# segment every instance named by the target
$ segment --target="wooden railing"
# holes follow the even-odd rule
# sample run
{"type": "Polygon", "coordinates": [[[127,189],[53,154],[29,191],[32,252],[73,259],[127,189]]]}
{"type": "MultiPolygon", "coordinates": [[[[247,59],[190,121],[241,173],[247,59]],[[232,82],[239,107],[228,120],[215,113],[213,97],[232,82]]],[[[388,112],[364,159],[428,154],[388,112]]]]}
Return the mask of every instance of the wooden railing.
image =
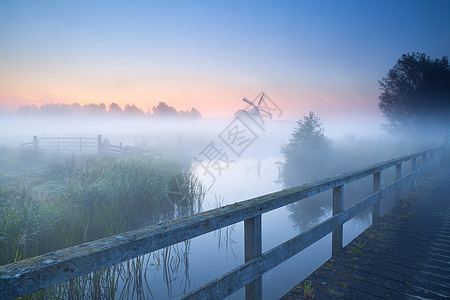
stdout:
{"type": "Polygon", "coordinates": [[[122,146],[122,143],[118,146],[111,145],[107,139],[102,140],[102,134],[95,138],[79,137],[43,137],[33,136],[33,142],[20,143],[21,149],[28,150],[54,152],[63,154],[84,155],[110,155],[126,157],[133,156],[139,156],[157,159],[160,159],[161,155],[153,151],[130,146],[122,146]]]}
{"type": "Polygon", "coordinates": [[[332,232],[332,253],[339,251],[343,245],[343,224],[367,208],[373,207],[373,222],[380,218],[380,200],[395,191],[398,198],[400,187],[411,181],[415,182],[416,177],[439,162],[441,147],[435,147],[428,150],[394,159],[359,170],[308,184],[240,202],[190,216],[124,233],[6,265],[0,267],[0,298],[15,298],[100,269],[131,259],[239,222],[244,220],[245,252],[245,260],[244,264],[182,297],[189,299],[200,299],[223,298],[245,286],[246,299],[262,299],[262,275],[276,266],[285,261],[328,234],[332,232]],[[272,249],[262,254],[261,214],[268,212],[333,188],[333,216],[272,249]],[[373,176],[373,193],[347,209],[343,210],[343,193],[344,185],[367,176],[373,176]],[[395,166],[397,180],[381,190],[380,184],[382,171],[395,166]],[[402,163],[412,161],[412,171],[406,176],[401,176],[402,163]],[[416,160],[422,156],[422,164],[418,169],[416,160]]]}
{"type": "Polygon", "coordinates": [[[43,137],[33,136],[33,142],[20,143],[21,148],[36,151],[41,151],[54,152],[63,154],[86,155],[94,155],[101,154],[102,141],[102,137],[103,136],[99,135],[95,138],[85,137],[43,137]]]}

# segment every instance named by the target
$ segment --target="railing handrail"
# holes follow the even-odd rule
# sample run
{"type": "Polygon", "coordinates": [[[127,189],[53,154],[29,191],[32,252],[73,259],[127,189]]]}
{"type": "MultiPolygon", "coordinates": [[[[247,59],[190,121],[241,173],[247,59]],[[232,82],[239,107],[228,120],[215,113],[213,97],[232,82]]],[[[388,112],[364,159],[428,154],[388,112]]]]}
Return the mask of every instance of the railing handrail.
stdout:
{"type": "Polygon", "coordinates": [[[161,154],[154,151],[125,145],[123,147],[121,142],[119,146],[111,145],[108,143],[102,142],[102,136],[99,134],[97,138],[89,137],[43,137],[33,136],[33,141],[31,142],[20,143],[20,147],[23,149],[30,149],[37,150],[40,148],[44,149],[57,148],[58,152],[65,150],[76,150],[71,154],[83,154],[90,155],[94,154],[93,150],[96,150],[96,154],[101,155],[101,154],[128,155],[133,153],[145,156],[151,156],[156,159],[161,159],[161,154]]]}
{"type": "Polygon", "coordinates": [[[83,137],[40,137],[37,139],[42,140],[93,140],[97,141],[98,139],[99,138],[83,137]]]}
{"type": "MultiPolygon", "coordinates": [[[[65,249],[6,265],[0,266],[0,297],[18,297],[32,292],[121,262],[204,234],[227,226],[259,216],[270,211],[328,190],[339,187],[359,179],[382,171],[388,168],[402,163],[423,156],[431,152],[439,152],[440,146],[416,153],[389,160],[363,169],[337,175],[332,177],[232,204],[197,214],[150,226],[65,249]]],[[[260,264],[271,255],[272,265],[281,259],[279,263],[286,259],[273,257],[276,249],[283,244],[247,262],[239,268],[247,268],[252,275],[245,280],[241,279],[240,286],[252,281],[255,276],[260,276],[264,271],[260,264]]],[[[383,195],[397,188],[424,170],[425,166],[414,171],[381,191],[376,192],[363,200],[365,206],[370,205],[380,200],[383,195]]],[[[348,216],[352,216],[352,212],[345,210],[327,220],[327,235],[332,230],[343,224],[348,216]]],[[[226,274],[219,278],[222,283],[235,275],[236,269],[234,273],[226,274]]],[[[314,229],[320,224],[307,231],[318,230],[324,235],[324,228],[314,229]]],[[[208,286],[196,290],[200,296],[208,286]]],[[[319,239],[313,239],[308,242],[313,243],[319,239]]],[[[215,285],[213,281],[209,286],[215,285]]],[[[439,160],[435,159],[434,164],[439,160]]]]}

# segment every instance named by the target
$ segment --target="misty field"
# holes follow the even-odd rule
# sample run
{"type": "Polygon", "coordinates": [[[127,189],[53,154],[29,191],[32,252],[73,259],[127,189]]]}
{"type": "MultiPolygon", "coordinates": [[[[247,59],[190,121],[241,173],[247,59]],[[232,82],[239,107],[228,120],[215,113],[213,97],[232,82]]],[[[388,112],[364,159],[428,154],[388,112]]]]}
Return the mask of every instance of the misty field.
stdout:
{"type": "Polygon", "coordinates": [[[178,208],[167,198],[167,188],[171,179],[182,170],[183,166],[179,163],[147,159],[87,158],[73,158],[41,153],[25,152],[2,148],[0,155],[1,163],[0,183],[0,265],[79,244],[173,218],[186,213],[195,213],[195,206],[178,208]]]}
{"type": "MultiPolygon", "coordinates": [[[[347,135],[337,137],[324,137],[326,143],[313,149],[296,149],[290,159],[281,151],[289,140],[293,123],[269,121],[266,129],[241,157],[230,157],[234,159],[212,187],[204,188],[191,156],[198,155],[227,123],[204,121],[167,128],[161,133],[144,133],[137,131],[104,135],[115,144],[123,139],[132,145],[161,153],[161,159],[141,156],[117,157],[106,155],[78,156],[74,155],[21,149],[12,146],[0,148],[0,265],[13,262],[169,220],[266,194],[363,167],[429,147],[434,143],[401,141],[393,138],[347,135]],[[173,188],[174,182],[181,183],[182,189],[173,188]]],[[[209,280],[208,270],[217,271],[217,276],[229,271],[229,267],[240,263],[243,256],[240,224],[214,233],[212,250],[205,235],[202,241],[189,240],[62,283],[26,296],[27,299],[100,299],[122,298],[142,299],[180,296],[209,280]],[[213,267],[213,262],[206,260],[209,256],[219,265],[213,267]]],[[[270,233],[264,238],[270,243],[281,243],[283,239],[312,227],[331,214],[331,195],[325,194],[288,206],[276,215],[266,217],[270,233]]],[[[372,187],[370,180],[361,180],[347,186],[346,206],[354,203],[368,194],[372,187]]],[[[370,219],[367,211],[348,226],[351,233],[356,235],[370,219]]],[[[393,181],[394,174],[392,170],[383,175],[383,183],[393,181]]],[[[139,122],[137,127],[156,129],[155,123],[139,122]]],[[[321,254],[315,254],[307,260],[320,262],[321,254]]],[[[286,289],[293,284],[283,278],[286,289]]],[[[31,134],[20,140],[26,142],[31,140],[31,134]]],[[[383,212],[390,207],[383,205],[383,212]]],[[[267,289],[275,288],[266,283],[267,289]]],[[[281,285],[274,280],[273,285],[281,285]]]]}

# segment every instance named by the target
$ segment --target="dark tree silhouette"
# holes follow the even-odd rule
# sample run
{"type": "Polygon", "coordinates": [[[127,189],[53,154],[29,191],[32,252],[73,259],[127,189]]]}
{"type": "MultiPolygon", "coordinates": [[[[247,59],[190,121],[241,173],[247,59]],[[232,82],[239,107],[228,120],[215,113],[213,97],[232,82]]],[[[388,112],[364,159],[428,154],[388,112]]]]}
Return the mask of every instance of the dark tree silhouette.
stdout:
{"type": "Polygon", "coordinates": [[[86,104],[82,106],[82,110],[86,112],[94,114],[95,113],[105,113],[106,111],[106,105],[103,103],[98,104],[90,103],[91,104],[86,104]]]}
{"type": "Polygon", "coordinates": [[[116,103],[115,104],[114,102],[109,105],[109,109],[108,112],[113,113],[122,113],[123,111],[120,106],[116,103]]]}
{"type": "Polygon", "coordinates": [[[124,113],[129,114],[144,114],[143,110],[139,108],[133,104],[134,105],[130,105],[126,104],[124,109],[124,113]]]}
{"type": "Polygon", "coordinates": [[[156,116],[162,116],[166,117],[177,116],[178,114],[177,110],[173,107],[169,106],[164,102],[159,102],[159,104],[155,107],[152,108],[153,114],[156,116]]]}
{"type": "Polygon", "coordinates": [[[178,115],[184,118],[189,118],[196,119],[201,118],[201,114],[196,108],[192,107],[190,111],[186,110],[187,111],[180,110],[178,115]]]}
{"type": "Polygon", "coordinates": [[[201,114],[196,108],[192,107],[190,113],[190,117],[193,118],[201,118],[202,115],[201,114]]]}
{"type": "Polygon", "coordinates": [[[71,108],[72,112],[76,112],[75,113],[81,112],[82,108],[80,104],[78,103],[73,103],[71,108]]]}
{"type": "MultiPolygon", "coordinates": [[[[18,108],[18,113],[29,114],[39,114],[43,113],[48,114],[53,114],[84,113],[106,115],[106,105],[103,103],[98,104],[92,103],[86,104],[82,106],[77,103],[69,104],[52,103],[39,106],[33,105],[22,106],[18,108]]],[[[145,113],[142,109],[133,104],[126,104],[123,110],[118,104],[113,102],[114,103],[109,104],[108,115],[146,115],[150,116],[152,111],[155,116],[170,117],[201,118],[201,114],[196,108],[192,107],[190,111],[182,111],[178,112],[175,108],[168,105],[164,102],[160,102],[157,106],[150,109],[145,113]]]]}
{"type": "Polygon", "coordinates": [[[387,77],[383,78],[379,81],[381,92],[379,106],[380,109],[388,121],[387,128],[402,131],[415,132],[425,124],[440,122],[447,122],[450,118],[450,70],[447,56],[440,59],[432,59],[428,56],[422,53],[410,53],[402,55],[393,68],[389,70],[387,77]]]}

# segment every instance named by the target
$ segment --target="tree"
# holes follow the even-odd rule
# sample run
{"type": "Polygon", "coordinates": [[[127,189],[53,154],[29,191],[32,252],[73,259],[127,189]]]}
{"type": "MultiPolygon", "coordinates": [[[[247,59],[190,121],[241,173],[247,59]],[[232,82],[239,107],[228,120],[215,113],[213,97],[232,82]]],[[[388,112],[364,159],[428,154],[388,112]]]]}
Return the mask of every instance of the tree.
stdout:
{"type": "Polygon", "coordinates": [[[133,105],[126,104],[124,108],[124,113],[129,114],[144,114],[143,110],[139,108],[133,104],[133,105]]]}
{"type": "Polygon", "coordinates": [[[195,119],[203,117],[202,116],[201,114],[196,108],[192,107],[190,113],[190,117],[195,119]]]}
{"type": "Polygon", "coordinates": [[[317,179],[323,177],[330,150],[330,141],[324,134],[324,129],[321,120],[313,112],[309,112],[309,114],[298,121],[296,126],[293,131],[288,144],[283,146],[281,151],[285,160],[283,171],[284,180],[286,185],[290,186],[299,184],[301,181],[317,179]]]}
{"type": "Polygon", "coordinates": [[[379,82],[381,91],[379,107],[389,123],[387,125],[388,129],[415,132],[424,125],[433,122],[438,122],[442,124],[450,119],[450,71],[448,57],[442,57],[442,59],[432,59],[428,56],[422,53],[410,53],[402,55],[393,68],[389,70],[387,77],[382,78],[379,82]]]}
{"type": "Polygon", "coordinates": [[[82,110],[89,113],[96,114],[101,113],[105,113],[106,111],[106,105],[103,103],[98,104],[92,103],[88,104],[86,104],[82,106],[82,110]]]}
{"type": "Polygon", "coordinates": [[[178,114],[177,110],[173,107],[169,106],[164,102],[159,102],[159,104],[155,107],[152,108],[153,114],[156,116],[161,116],[166,117],[177,116],[178,114]]]}
{"type": "Polygon", "coordinates": [[[179,112],[179,116],[184,118],[197,119],[201,118],[202,116],[201,114],[196,108],[192,107],[190,111],[186,110],[187,111],[180,110],[179,112]]]}
{"type": "Polygon", "coordinates": [[[114,102],[109,105],[109,109],[108,112],[111,113],[117,113],[115,114],[123,113],[123,111],[119,105],[116,103],[114,102]]]}

